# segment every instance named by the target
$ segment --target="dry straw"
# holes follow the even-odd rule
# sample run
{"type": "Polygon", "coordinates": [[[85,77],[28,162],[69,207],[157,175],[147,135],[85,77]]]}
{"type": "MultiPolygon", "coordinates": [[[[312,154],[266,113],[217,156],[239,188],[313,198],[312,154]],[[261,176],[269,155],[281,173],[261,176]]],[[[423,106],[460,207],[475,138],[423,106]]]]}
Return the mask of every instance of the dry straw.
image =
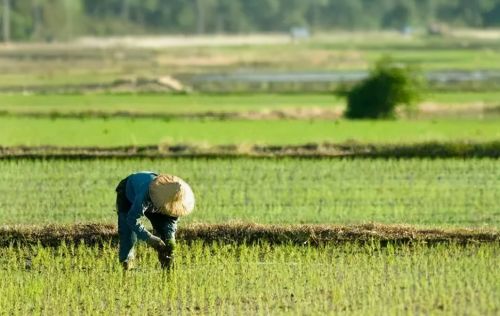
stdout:
{"type": "MultiPolygon", "coordinates": [[[[500,243],[500,231],[493,229],[466,229],[462,228],[452,229],[425,228],[403,225],[365,224],[357,225],[266,225],[247,223],[227,223],[223,224],[194,224],[181,226],[177,233],[178,240],[186,242],[203,241],[207,243],[216,242],[234,244],[267,242],[273,244],[317,245],[350,243],[383,242],[399,244],[424,243],[430,245],[444,243],[469,244],[500,243]]],[[[24,225],[0,226],[0,247],[7,247],[13,244],[40,244],[46,246],[59,246],[62,242],[71,243],[83,243],[91,245],[118,241],[117,229],[114,225],[96,224],[61,225],[24,225]]]]}

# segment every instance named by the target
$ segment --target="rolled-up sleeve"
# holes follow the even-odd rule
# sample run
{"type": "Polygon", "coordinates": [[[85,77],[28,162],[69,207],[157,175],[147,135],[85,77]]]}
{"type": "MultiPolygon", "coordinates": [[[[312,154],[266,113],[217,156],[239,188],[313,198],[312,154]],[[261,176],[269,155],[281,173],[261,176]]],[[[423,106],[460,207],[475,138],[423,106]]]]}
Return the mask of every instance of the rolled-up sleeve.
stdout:
{"type": "Polygon", "coordinates": [[[174,240],[175,240],[175,234],[177,230],[177,218],[171,217],[167,217],[166,224],[164,229],[165,239],[174,240]]]}
{"type": "Polygon", "coordinates": [[[144,226],[141,222],[141,217],[143,217],[145,209],[143,204],[144,198],[139,196],[134,200],[134,201],[130,210],[127,216],[127,224],[129,225],[133,232],[135,232],[139,240],[146,241],[150,239],[152,235],[144,226]]]}

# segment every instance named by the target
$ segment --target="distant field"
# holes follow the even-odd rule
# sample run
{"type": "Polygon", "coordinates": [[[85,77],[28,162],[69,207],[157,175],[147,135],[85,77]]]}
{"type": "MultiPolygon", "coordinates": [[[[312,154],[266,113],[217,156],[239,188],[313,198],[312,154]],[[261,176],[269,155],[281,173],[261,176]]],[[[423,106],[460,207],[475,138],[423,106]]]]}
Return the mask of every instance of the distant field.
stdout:
{"type": "Polygon", "coordinates": [[[295,43],[281,41],[275,45],[235,45],[145,48],[134,47],[126,48],[120,47],[96,48],[91,46],[67,45],[13,45],[0,49],[0,88],[11,88],[46,87],[108,83],[117,79],[205,73],[263,70],[312,71],[357,70],[367,69],[376,60],[385,55],[390,55],[397,60],[420,66],[424,70],[500,70],[500,48],[496,40],[484,40],[468,38],[447,38],[405,37],[398,34],[358,34],[335,34],[315,37],[310,41],[295,43]]]}
{"type": "MultiPolygon", "coordinates": [[[[0,111],[11,113],[64,113],[84,114],[89,112],[100,113],[130,113],[187,114],[212,112],[217,113],[284,110],[296,109],[311,110],[317,109],[334,111],[344,107],[345,100],[333,94],[261,94],[217,95],[192,94],[184,95],[158,94],[52,94],[0,94],[0,111]]],[[[500,106],[500,92],[496,91],[490,92],[473,92],[453,93],[437,92],[425,94],[422,103],[432,103],[443,110],[473,108],[479,105],[486,108],[500,106]]]]}
{"type": "Polygon", "coordinates": [[[197,120],[193,121],[175,120],[133,119],[60,119],[38,118],[0,117],[0,145],[5,146],[23,145],[88,146],[153,145],[162,143],[169,144],[189,143],[202,145],[223,144],[297,144],[325,142],[342,142],[351,141],[381,143],[408,143],[430,141],[454,141],[458,140],[487,141],[498,140],[500,136],[500,121],[496,119],[474,120],[462,120],[378,121],[317,121],[283,120],[270,122],[264,121],[243,121],[233,120],[227,121],[197,120]]]}
{"type": "Polygon", "coordinates": [[[220,112],[238,112],[270,110],[294,108],[319,108],[340,107],[344,101],[335,95],[321,94],[312,95],[304,94],[279,95],[275,94],[219,95],[201,95],[197,94],[187,95],[155,94],[94,94],[72,95],[44,95],[0,94],[0,111],[7,111],[11,113],[21,113],[25,112],[38,113],[45,113],[49,112],[62,113],[100,112],[109,113],[121,112],[142,113],[186,114],[193,113],[220,112]]]}
{"type": "Polygon", "coordinates": [[[0,160],[0,173],[3,179],[0,183],[0,222],[7,224],[75,223],[82,222],[115,223],[116,217],[114,212],[115,194],[114,189],[120,179],[132,172],[140,170],[154,170],[176,174],[184,178],[192,185],[198,201],[196,212],[181,222],[222,223],[233,221],[285,224],[314,223],[327,224],[347,224],[373,222],[396,224],[400,223],[436,227],[500,227],[500,171],[498,159],[486,159],[337,160],[267,159],[173,159],[69,160],[18,160],[0,160]]]}
{"type": "Polygon", "coordinates": [[[424,95],[424,102],[435,102],[438,104],[442,104],[453,105],[458,107],[470,105],[471,104],[484,103],[485,105],[500,106],[500,91],[492,91],[488,92],[431,92],[424,95]]]}

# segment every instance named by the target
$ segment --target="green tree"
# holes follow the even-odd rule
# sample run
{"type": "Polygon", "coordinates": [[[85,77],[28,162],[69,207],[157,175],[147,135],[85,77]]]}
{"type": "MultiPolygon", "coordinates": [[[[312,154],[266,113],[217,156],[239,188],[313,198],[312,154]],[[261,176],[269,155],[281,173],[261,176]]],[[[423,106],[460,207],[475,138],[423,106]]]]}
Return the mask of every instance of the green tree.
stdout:
{"type": "Polygon", "coordinates": [[[413,1],[409,1],[399,0],[395,4],[391,9],[386,12],[382,18],[382,25],[386,28],[402,29],[407,26],[411,25],[413,20],[416,9],[413,1]]]}
{"type": "Polygon", "coordinates": [[[495,4],[491,9],[484,12],[482,17],[484,26],[487,27],[499,27],[500,25],[500,1],[499,3],[495,3],[495,4]]]}
{"type": "Polygon", "coordinates": [[[251,31],[262,31],[275,30],[273,31],[283,30],[282,25],[278,19],[279,14],[280,16],[281,5],[280,0],[254,0],[250,1],[242,1],[243,10],[247,16],[249,22],[252,26],[251,31]]]}
{"type": "Polygon", "coordinates": [[[287,30],[293,27],[306,27],[310,25],[306,18],[307,13],[311,7],[311,2],[307,1],[299,0],[280,0],[280,9],[278,18],[281,23],[280,29],[287,30]]]}
{"type": "Polygon", "coordinates": [[[3,41],[5,42],[9,42],[10,40],[10,25],[11,27],[10,21],[11,9],[10,4],[10,0],[3,0],[2,5],[2,20],[1,18],[2,23],[2,27],[3,41]]]}
{"type": "MultiPolygon", "coordinates": [[[[2,23],[3,27],[9,26],[8,32],[0,31],[0,38],[7,32],[12,40],[22,40],[33,39],[37,40],[68,39],[84,34],[103,35],[157,33],[211,33],[266,32],[287,31],[294,26],[305,26],[317,30],[343,29],[348,30],[362,29],[395,28],[400,29],[411,24],[423,26],[436,21],[443,23],[468,27],[500,26],[500,0],[306,0],[63,0],[9,0],[10,10],[1,10],[0,19],[10,23],[2,23]]],[[[6,6],[7,0],[0,0],[0,9],[6,6]]]]}
{"type": "Polygon", "coordinates": [[[343,29],[354,29],[358,26],[364,24],[363,19],[370,19],[370,16],[367,17],[363,8],[363,3],[358,0],[353,1],[349,0],[338,0],[334,1],[331,1],[327,8],[325,10],[327,24],[326,22],[324,26],[328,26],[343,29]]]}
{"type": "MultiPolygon", "coordinates": [[[[438,10],[438,17],[441,19],[453,24],[472,27],[480,27],[484,25],[483,14],[493,9],[500,1],[498,0],[477,0],[473,1],[463,0],[453,0],[442,3],[438,10]]],[[[500,20],[500,16],[496,18],[500,20]]]]}
{"type": "MultiPolygon", "coordinates": [[[[30,14],[31,12],[31,3],[27,0],[15,0],[17,1],[9,0],[8,17],[6,22],[5,18],[3,21],[8,24],[8,30],[4,29],[4,33],[8,32],[7,37],[11,40],[19,40],[28,39],[32,32],[33,25],[33,21],[30,14]]],[[[4,34],[4,40],[7,34],[4,34]]],[[[5,14],[5,10],[3,13],[5,14]]],[[[1,15],[0,19],[2,19],[1,15]]]]}
{"type": "Polygon", "coordinates": [[[351,119],[379,119],[394,118],[396,107],[400,105],[410,106],[419,98],[422,89],[423,81],[422,77],[416,69],[407,65],[401,65],[386,57],[377,62],[369,77],[355,86],[346,94],[347,100],[347,109],[345,116],[351,119]]]}
{"type": "Polygon", "coordinates": [[[241,1],[227,0],[219,0],[217,4],[216,14],[215,19],[215,30],[217,33],[236,32],[243,32],[249,29],[247,20],[244,12],[243,11],[243,7],[241,1]]]}

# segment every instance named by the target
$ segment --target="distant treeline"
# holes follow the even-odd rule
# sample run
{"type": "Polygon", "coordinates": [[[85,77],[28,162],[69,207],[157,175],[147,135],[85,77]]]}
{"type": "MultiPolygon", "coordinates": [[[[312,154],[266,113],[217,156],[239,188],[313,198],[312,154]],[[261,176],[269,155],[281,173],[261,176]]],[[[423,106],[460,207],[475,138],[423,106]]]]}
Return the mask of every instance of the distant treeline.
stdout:
{"type": "Polygon", "coordinates": [[[287,31],[294,27],[306,27],[313,31],[340,29],[344,30],[373,29],[402,29],[406,27],[427,27],[431,25],[442,25],[472,27],[491,27],[500,26],[500,0],[0,0],[2,34],[4,38],[15,40],[39,40],[68,39],[82,35],[110,35],[151,33],[178,34],[273,32],[287,31]]]}

